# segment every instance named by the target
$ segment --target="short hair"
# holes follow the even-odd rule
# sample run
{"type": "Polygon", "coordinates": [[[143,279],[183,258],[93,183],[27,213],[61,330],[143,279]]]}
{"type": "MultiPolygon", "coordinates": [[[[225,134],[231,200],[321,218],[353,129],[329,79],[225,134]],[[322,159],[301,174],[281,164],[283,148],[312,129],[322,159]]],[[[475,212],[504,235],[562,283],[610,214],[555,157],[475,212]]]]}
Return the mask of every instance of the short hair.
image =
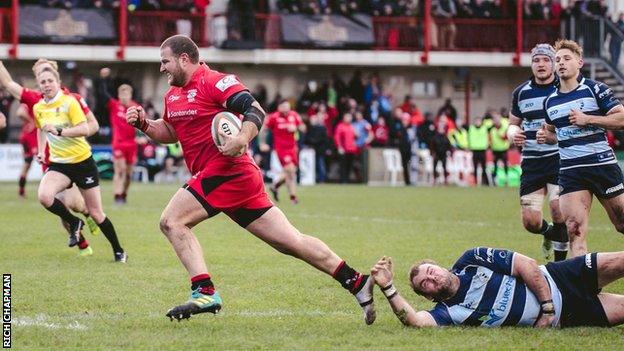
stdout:
{"type": "Polygon", "coordinates": [[[414,285],[413,280],[419,273],[420,266],[424,264],[429,264],[436,265],[438,264],[434,261],[429,259],[424,259],[422,260],[417,262],[410,268],[409,275],[409,282],[412,289],[416,294],[423,296],[423,292],[420,289],[420,288],[414,285]]]}
{"type": "Polygon", "coordinates": [[[40,58],[33,64],[32,68],[33,74],[37,75],[37,70],[36,72],[37,67],[43,64],[48,64],[56,71],[58,71],[58,64],[56,61],[50,60],[44,58],[40,58]]]}
{"type": "Polygon", "coordinates": [[[131,85],[127,84],[122,84],[117,88],[118,92],[122,91],[123,90],[129,90],[131,93],[133,90],[133,89],[131,85]]]}
{"type": "Polygon", "coordinates": [[[45,68],[41,70],[42,71],[38,73],[41,74],[45,72],[50,72],[60,83],[60,77],[59,72],[49,67],[45,67],[45,68]]]}
{"type": "Polygon", "coordinates": [[[572,40],[564,39],[559,39],[555,44],[555,50],[558,51],[564,49],[568,49],[581,58],[583,58],[583,50],[580,45],[576,42],[572,40]]]}
{"type": "Polygon", "coordinates": [[[188,37],[184,35],[175,35],[166,39],[161,45],[161,49],[168,47],[170,48],[174,56],[179,57],[181,54],[186,53],[193,64],[197,64],[199,61],[199,49],[193,40],[188,37]]]}

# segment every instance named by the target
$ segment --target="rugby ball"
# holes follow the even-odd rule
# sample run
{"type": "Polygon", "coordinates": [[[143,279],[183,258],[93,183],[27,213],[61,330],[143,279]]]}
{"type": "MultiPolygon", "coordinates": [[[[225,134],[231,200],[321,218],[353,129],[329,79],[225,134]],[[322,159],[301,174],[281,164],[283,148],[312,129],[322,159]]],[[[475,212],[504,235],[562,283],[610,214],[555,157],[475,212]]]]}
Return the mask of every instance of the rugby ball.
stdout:
{"type": "Polygon", "coordinates": [[[223,111],[215,115],[212,122],[212,136],[214,143],[218,146],[222,146],[225,140],[219,135],[219,131],[221,131],[225,134],[231,136],[236,136],[240,131],[242,127],[242,123],[240,119],[235,115],[227,111],[223,111]]]}

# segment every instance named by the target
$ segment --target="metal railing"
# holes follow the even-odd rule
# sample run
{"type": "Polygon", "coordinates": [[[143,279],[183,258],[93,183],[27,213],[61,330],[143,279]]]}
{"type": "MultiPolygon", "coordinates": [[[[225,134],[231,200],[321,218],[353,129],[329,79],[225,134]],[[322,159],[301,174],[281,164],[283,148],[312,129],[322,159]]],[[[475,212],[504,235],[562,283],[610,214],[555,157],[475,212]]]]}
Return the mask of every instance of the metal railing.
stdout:
{"type": "Polygon", "coordinates": [[[206,23],[206,19],[205,15],[174,11],[134,11],[128,13],[127,27],[126,31],[128,45],[145,46],[159,46],[163,40],[172,35],[181,33],[188,34],[199,46],[207,46],[206,33],[205,27],[206,23]]]}
{"type": "MultiPolygon", "coordinates": [[[[518,7],[516,17],[511,19],[449,19],[433,18],[428,9],[423,17],[372,17],[374,42],[370,49],[381,50],[393,50],[422,51],[422,62],[428,63],[428,52],[445,50],[462,51],[515,52],[513,64],[519,64],[520,53],[526,52],[538,42],[554,42],[560,35],[560,20],[540,21],[526,21],[522,19],[521,7],[518,7]]],[[[188,12],[166,11],[127,11],[127,0],[121,0],[121,5],[117,16],[118,40],[112,45],[118,45],[118,58],[123,59],[126,46],[159,46],[164,39],[171,35],[181,33],[187,34],[202,47],[212,45],[208,39],[207,18],[205,14],[193,14],[188,12]]],[[[254,39],[270,49],[284,47],[282,43],[281,14],[256,14],[253,29],[254,39]]],[[[14,0],[11,8],[0,9],[0,42],[12,44],[9,54],[15,58],[19,42],[18,34],[19,28],[19,0],[14,0]]],[[[580,30],[576,24],[571,26],[573,31],[588,36],[589,29],[580,30]]],[[[601,31],[596,35],[603,36],[611,29],[601,25],[601,31]]],[[[431,0],[422,0],[429,4],[431,0]]]]}

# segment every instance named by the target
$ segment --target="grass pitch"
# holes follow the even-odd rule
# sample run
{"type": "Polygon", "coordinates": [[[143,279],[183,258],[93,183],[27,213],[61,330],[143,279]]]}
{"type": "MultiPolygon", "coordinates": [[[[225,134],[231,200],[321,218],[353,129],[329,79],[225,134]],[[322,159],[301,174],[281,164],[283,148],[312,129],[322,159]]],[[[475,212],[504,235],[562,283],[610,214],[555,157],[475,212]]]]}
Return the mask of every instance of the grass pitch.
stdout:
{"type": "MultiPolygon", "coordinates": [[[[186,300],[189,289],[188,277],[158,226],[160,213],[178,185],[133,184],[127,206],[113,206],[110,182],[103,184],[104,205],[129,255],[128,264],[114,264],[111,250],[104,237],[86,235],[95,252],[92,257],[78,258],[76,249],[66,248],[67,238],[56,217],[43,209],[36,200],[36,184],[27,184],[28,200],[17,199],[16,183],[0,183],[0,272],[12,274],[13,294],[13,348],[17,350],[188,350],[204,349],[227,350],[269,349],[302,350],[408,350],[481,350],[620,350],[624,349],[624,327],[607,329],[589,328],[559,330],[455,328],[409,329],[401,326],[380,292],[376,290],[378,318],[373,326],[364,325],[361,312],[353,297],[344,291],[337,282],[295,259],[278,253],[221,215],[199,225],[195,231],[204,249],[211,274],[224,300],[224,308],[220,315],[199,315],[179,323],[169,321],[164,314],[169,308],[186,300]]],[[[524,231],[520,222],[517,189],[480,188],[395,188],[324,185],[300,189],[301,204],[295,206],[283,201],[279,205],[301,231],[319,237],[356,269],[366,271],[382,254],[394,257],[398,276],[394,285],[419,309],[429,309],[433,304],[410,292],[406,278],[409,265],[419,258],[433,258],[448,267],[467,249],[476,246],[504,247],[538,258],[541,239],[524,231]]],[[[590,224],[589,247],[592,251],[624,251],[624,238],[614,230],[600,205],[595,202],[590,224]]],[[[624,294],[623,280],[604,290],[624,294]]]]}

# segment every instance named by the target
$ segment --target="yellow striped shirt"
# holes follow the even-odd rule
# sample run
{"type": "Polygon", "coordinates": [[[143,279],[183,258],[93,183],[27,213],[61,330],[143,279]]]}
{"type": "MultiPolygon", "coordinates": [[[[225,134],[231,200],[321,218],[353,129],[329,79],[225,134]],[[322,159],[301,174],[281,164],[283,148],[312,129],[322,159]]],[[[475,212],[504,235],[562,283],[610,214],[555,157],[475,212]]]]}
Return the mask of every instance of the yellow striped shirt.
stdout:
{"type": "MultiPolygon", "coordinates": [[[[44,98],[34,105],[33,110],[35,117],[35,123],[37,128],[41,128],[43,125],[50,124],[56,127],[67,128],[74,126],[86,121],[86,117],[80,106],[79,102],[72,96],[61,91],[50,101],[46,103],[44,98]]],[[[91,156],[91,148],[85,137],[71,137],[59,136],[49,133],[45,133],[50,151],[50,161],[55,163],[72,164],[83,161],[91,156]]]]}

